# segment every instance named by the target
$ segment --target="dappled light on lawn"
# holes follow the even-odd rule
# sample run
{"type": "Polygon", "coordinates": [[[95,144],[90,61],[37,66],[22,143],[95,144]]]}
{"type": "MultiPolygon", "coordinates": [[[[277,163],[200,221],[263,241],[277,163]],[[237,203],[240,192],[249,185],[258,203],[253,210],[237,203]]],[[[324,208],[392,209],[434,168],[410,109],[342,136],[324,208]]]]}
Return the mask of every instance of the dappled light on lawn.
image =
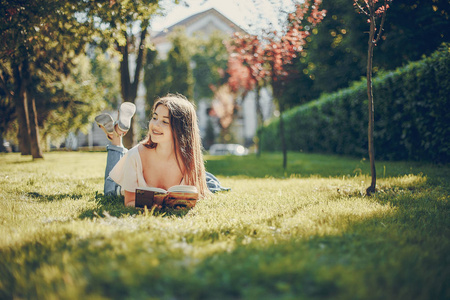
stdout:
{"type": "Polygon", "coordinates": [[[450,249],[448,236],[449,212],[448,193],[449,167],[385,163],[385,176],[377,180],[378,192],[372,197],[365,197],[365,188],[370,179],[364,161],[341,157],[300,154],[289,154],[293,160],[291,172],[283,173],[272,166],[273,161],[282,158],[280,153],[267,156],[268,160],[258,159],[254,156],[210,156],[207,165],[231,191],[219,193],[199,201],[193,209],[183,213],[172,210],[140,210],[123,206],[123,198],[102,195],[105,153],[71,153],[47,153],[44,161],[28,161],[16,154],[1,155],[3,163],[0,167],[0,256],[1,281],[0,294],[10,298],[96,298],[219,298],[223,299],[302,298],[388,298],[409,299],[420,293],[429,298],[437,298],[445,293],[442,262],[450,249]],[[358,172],[352,173],[357,166],[362,167],[358,172]]]}

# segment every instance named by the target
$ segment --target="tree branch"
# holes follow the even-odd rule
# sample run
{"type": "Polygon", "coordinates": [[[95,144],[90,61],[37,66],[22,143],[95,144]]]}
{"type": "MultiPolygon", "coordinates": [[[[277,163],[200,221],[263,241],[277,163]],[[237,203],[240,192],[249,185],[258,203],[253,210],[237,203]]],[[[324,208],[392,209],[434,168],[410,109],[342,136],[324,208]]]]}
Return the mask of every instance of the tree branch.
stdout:
{"type": "Polygon", "coordinates": [[[360,5],[358,1],[355,1],[354,3],[358,8],[360,11],[366,15],[369,15],[367,11],[360,5]]]}
{"type": "Polygon", "coordinates": [[[382,33],[385,20],[386,14],[386,10],[384,10],[382,17],[382,18],[379,30],[378,31],[377,36],[374,42],[376,44],[379,40],[381,37],[382,33]]]}

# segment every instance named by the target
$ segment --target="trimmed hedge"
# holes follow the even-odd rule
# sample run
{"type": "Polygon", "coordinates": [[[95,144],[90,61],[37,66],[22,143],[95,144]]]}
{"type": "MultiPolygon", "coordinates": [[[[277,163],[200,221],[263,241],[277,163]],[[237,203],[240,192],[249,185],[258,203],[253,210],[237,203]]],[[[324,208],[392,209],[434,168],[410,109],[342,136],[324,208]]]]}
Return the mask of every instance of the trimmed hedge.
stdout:
{"type": "MultiPolygon", "coordinates": [[[[376,159],[389,160],[413,160],[446,163],[450,160],[450,44],[446,44],[430,56],[389,73],[382,74],[374,78],[373,83],[375,122],[374,135],[375,155],[376,159]]],[[[367,143],[368,107],[366,80],[364,79],[351,87],[332,94],[324,95],[315,101],[292,109],[283,114],[285,124],[288,150],[293,151],[328,153],[362,157],[368,157],[367,143]]],[[[282,149],[279,140],[279,119],[275,119],[259,130],[263,151],[278,151],[282,149]]]]}

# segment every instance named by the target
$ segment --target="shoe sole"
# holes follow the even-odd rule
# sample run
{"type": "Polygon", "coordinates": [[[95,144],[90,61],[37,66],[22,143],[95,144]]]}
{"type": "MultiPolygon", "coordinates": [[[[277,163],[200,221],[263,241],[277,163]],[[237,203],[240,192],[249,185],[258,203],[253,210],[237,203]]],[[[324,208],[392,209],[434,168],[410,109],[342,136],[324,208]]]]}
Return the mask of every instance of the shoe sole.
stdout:
{"type": "Polygon", "coordinates": [[[101,114],[95,117],[95,120],[97,124],[105,133],[108,139],[111,140],[110,135],[113,135],[114,131],[114,121],[110,114],[104,113],[101,114]]]}
{"type": "Polygon", "coordinates": [[[136,106],[133,103],[129,102],[125,102],[121,104],[119,111],[119,118],[117,122],[118,128],[122,131],[126,132],[130,129],[131,121],[131,120],[134,115],[136,110],[136,106]]]}

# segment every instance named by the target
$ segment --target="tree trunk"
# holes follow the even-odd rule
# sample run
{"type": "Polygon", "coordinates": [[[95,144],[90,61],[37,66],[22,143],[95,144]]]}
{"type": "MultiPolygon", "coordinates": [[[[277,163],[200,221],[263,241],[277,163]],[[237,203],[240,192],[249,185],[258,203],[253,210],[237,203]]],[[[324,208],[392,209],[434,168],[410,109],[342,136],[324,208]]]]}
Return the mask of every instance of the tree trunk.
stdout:
{"type": "Polygon", "coordinates": [[[281,143],[283,155],[283,169],[286,169],[287,167],[287,147],[285,137],[284,127],[283,114],[284,109],[282,104],[280,102],[279,106],[280,114],[280,121],[279,126],[281,143]]]}
{"type": "MultiPolygon", "coordinates": [[[[121,85],[121,90],[122,98],[124,102],[130,102],[134,103],[134,100],[132,96],[130,91],[131,87],[130,80],[129,64],[128,49],[128,41],[127,44],[123,46],[119,46],[119,49],[122,55],[122,60],[120,63],[121,85]]],[[[134,130],[133,121],[131,121],[130,126],[128,133],[124,136],[123,141],[124,146],[129,149],[129,148],[133,147],[135,140],[134,135],[135,137],[134,130]]],[[[126,33],[125,34],[125,38],[128,40],[126,33]]]]}
{"type": "Polygon", "coordinates": [[[43,156],[40,144],[39,130],[37,118],[37,113],[34,94],[29,91],[28,88],[27,95],[27,99],[29,115],[30,134],[30,138],[31,152],[33,159],[39,159],[43,158],[43,156]]]}
{"type": "Polygon", "coordinates": [[[34,159],[39,159],[43,157],[39,141],[39,129],[37,119],[37,112],[35,103],[35,99],[32,87],[30,86],[31,82],[31,77],[29,64],[27,60],[25,59],[22,65],[22,74],[24,90],[24,103],[27,107],[28,114],[29,140],[30,140],[31,154],[34,159]]]}
{"type": "Polygon", "coordinates": [[[3,144],[3,137],[9,127],[10,123],[16,118],[16,115],[14,105],[14,100],[13,98],[14,92],[10,90],[6,83],[7,81],[12,79],[9,75],[4,73],[0,70],[0,89],[3,89],[5,93],[0,99],[0,152],[6,152],[8,149],[3,144]]]}
{"type": "Polygon", "coordinates": [[[287,169],[287,147],[285,135],[284,124],[283,116],[284,108],[284,104],[282,99],[282,95],[284,91],[284,82],[280,80],[274,80],[272,84],[274,98],[277,99],[279,107],[280,119],[279,127],[280,133],[280,139],[282,148],[283,158],[283,169],[287,169]]]}
{"type": "Polygon", "coordinates": [[[7,150],[3,143],[3,130],[0,126],[0,152],[7,152],[7,150]]]}
{"type": "Polygon", "coordinates": [[[372,72],[373,52],[374,46],[375,24],[375,19],[373,18],[373,14],[371,14],[372,18],[371,18],[369,38],[368,45],[367,78],[367,88],[369,116],[368,125],[368,148],[370,161],[371,173],[372,181],[371,179],[371,184],[366,190],[367,195],[370,195],[376,191],[376,174],[374,152],[374,143],[373,139],[374,127],[374,105],[373,101],[372,80],[372,72]]]}
{"type": "Polygon", "coordinates": [[[16,111],[19,128],[18,129],[18,134],[19,148],[22,155],[31,155],[30,138],[29,125],[28,110],[28,106],[26,103],[25,93],[22,75],[21,66],[17,65],[12,66],[13,71],[14,83],[14,103],[16,111]]]}
{"type": "Polygon", "coordinates": [[[231,137],[230,131],[230,127],[227,127],[225,128],[221,126],[220,137],[220,143],[225,144],[226,144],[230,143],[231,137]]]}
{"type": "Polygon", "coordinates": [[[257,118],[257,126],[260,130],[258,130],[259,134],[258,133],[257,157],[260,157],[262,152],[262,134],[261,130],[263,125],[264,123],[264,119],[262,111],[262,109],[260,101],[260,92],[261,88],[257,84],[256,91],[256,98],[257,118]]]}
{"type": "MultiPolygon", "coordinates": [[[[125,31],[125,37],[127,41],[127,44],[123,46],[119,46],[119,49],[122,55],[122,60],[120,64],[121,81],[121,85],[122,97],[124,102],[128,102],[135,103],[138,88],[140,80],[141,73],[143,66],[144,56],[145,52],[145,48],[144,44],[147,33],[147,25],[149,24],[144,24],[140,36],[140,42],[137,55],[136,62],[134,77],[132,83],[131,81],[129,65],[129,47],[131,42],[125,31]]],[[[137,144],[137,139],[135,117],[131,120],[129,132],[125,135],[123,139],[123,143],[126,148],[130,148],[137,144]]]]}

